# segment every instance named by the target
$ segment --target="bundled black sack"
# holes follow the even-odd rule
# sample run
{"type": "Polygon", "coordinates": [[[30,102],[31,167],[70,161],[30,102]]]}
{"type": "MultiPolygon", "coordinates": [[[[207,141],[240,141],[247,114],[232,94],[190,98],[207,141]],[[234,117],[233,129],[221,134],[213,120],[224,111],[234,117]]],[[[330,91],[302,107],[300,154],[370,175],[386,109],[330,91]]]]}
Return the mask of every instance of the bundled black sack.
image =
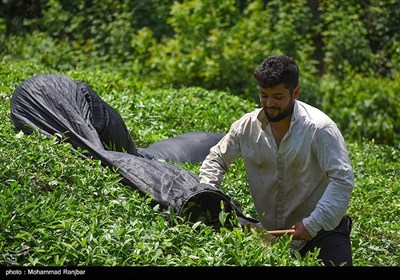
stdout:
{"type": "Polygon", "coordinates": [[[202,220],[209,225],[220,226],[218,219],[222,205],[225,212],[237,217],[240,224],[259,223],[254,218],[244,216],[239,205],[219,189],[205,184],[200,184],[198,176],[169,162],[201,162],[207,155],[211,146],[215,144],[222,138],[223,134],[208,132],[190,132],[155,143],[146,148],[137,148],[131,137],[125,124],[118,112],[104,101],[85,82],[73,80],[64,75],[47,74],[34,76],[17,87],[11,99],[11,119],[16,128],[28,134],[36,130],[50,137],[56,134],[60,135],[72,145],[74,149],[80,148],[88,151],[90,157],[100,160],[104,166],[115,167],[123,178],[123,182],[151,198],[162,207],[169,210],[173,210],[176,215],[188,217],[192,221],[202,220]]]}

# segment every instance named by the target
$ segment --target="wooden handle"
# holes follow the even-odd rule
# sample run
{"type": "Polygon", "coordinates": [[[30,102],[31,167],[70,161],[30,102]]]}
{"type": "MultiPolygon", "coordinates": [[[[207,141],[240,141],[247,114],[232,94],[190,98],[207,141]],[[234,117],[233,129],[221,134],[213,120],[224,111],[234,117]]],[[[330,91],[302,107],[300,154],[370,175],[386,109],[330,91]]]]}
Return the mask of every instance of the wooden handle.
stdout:
{"type": "Polygon", "coordinates": [[[273,235],[277,237],[282,236],[285,234],[291,235],[296,231],[293,229],[286,229],[284,230],[277,230],[267,231],[267,233],[273,235]]]}

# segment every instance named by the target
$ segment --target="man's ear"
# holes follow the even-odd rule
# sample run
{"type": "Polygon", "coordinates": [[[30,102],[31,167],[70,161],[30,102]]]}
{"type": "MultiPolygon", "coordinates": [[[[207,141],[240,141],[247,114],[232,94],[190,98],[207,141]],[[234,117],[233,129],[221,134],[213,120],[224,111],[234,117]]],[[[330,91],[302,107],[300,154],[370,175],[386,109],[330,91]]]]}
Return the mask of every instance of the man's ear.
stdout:
{"type": "Polygon", "coordinates": [[[293,89],[293,97],[294,99],[298,99],[300,95],[300,88],[301,87],[297,86],[293,89]]]}

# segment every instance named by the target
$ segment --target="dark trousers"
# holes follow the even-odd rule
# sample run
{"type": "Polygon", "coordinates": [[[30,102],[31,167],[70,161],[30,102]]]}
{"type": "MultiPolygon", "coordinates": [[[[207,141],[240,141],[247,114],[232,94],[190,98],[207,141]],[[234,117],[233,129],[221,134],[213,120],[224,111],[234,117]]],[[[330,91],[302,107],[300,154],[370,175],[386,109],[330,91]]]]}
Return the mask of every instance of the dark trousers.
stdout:
{"type": "Polygon", "coordinates": [[[352,250],[350,238],[350,235],[352,227],[352,219],[348,216],[344,216],[339,224],[336,228],[331,231],[326,231],[322,230],[300,250],[300,254],[304,257],[307,252],[313,252],[315,248],[320,248],[318,257],[322,260],[325,266],[339,266],[343,265],[348,266],[352,266],[352,250]]]}

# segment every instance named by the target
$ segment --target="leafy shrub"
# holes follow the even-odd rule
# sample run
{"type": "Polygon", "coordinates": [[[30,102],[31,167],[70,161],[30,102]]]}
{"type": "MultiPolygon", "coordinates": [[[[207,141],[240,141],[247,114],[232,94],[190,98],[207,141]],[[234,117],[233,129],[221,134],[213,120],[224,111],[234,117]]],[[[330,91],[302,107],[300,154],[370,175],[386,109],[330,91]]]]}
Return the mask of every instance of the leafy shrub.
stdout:
{"type": "MultiPolygon", "coordinates": [[[[220,230],[215,230],[201,222],[189,225],[177,217],[171,225],[165,218],[165,213],[156,205],[151,205],[149,199],[121,183],[121,177],[113,170],[103,168],[99,161],[80,157],[72,152],[70,144],[60,142],[57,137],[48,138],[41,134],[25,135],[14,128],[10,121],[9,100],[16,86],[25,79],[42,71],[53,72],[54,70],[33,64],[4,63],[0,68],[1,85],[0,128],[0,151],[2,155],[0,166],[0,220],[2,227],[0,238],[1,257],[0,264],[4,266],[224,266],[280,266],[321,265],[314,253],[302,258],[292,254],[288,247],[289,237],[283,238],[271,246],[264,245],[258,233],[243,230],[236,224],[232,231],[222,226],[220,230]]],[[[151,104],[150,110],[161,119],[155,121],[145,121],[135,128],[138,134],[170,135],[194,128],[201,130],[226,127],[224,118],[229,119],[236,117],[230,107],[245,109],[252,104],[241,103],[239,98],[222,92],[207,93],[204,89],[192,88],[185,90],[142,90],[135,96],[134,103],[151,104]],[[172,132],[168,122],[183,121],[184,125],[172,132]],[[202,122],[195,122],[197,110],[204,111],[202,122]],[[164,95],[166,103],[149,102],[164,95]],[[177,108],[170,112],[166,109],[177,108]]],[[[137,88],[135,81],[130,82],[112,74],[72,71],[69,75],[86,81],[106,99],[112,100],[125,119],[131,111],[125,109],[125,105],[115,101],[127,92],[119,91],[125,87],[137,88]]],[[[133,108],[135,112],[151,120],[151,113],[146,110],[147,106],[133,108]]],[[[195,171],[198,166],[185,165],[195,171]]],[[[134,124],[137,117],[128,124],[134,124]]],[[[224,222],[223,216],[219,221],[224,222]]]]}
{"type": "MultiPolygon", "coordinates": [[[[221,219],[221,228],[217,231],[201,222],[190,224],[176,217],[173,224],[168,222],[162,209],[149,203],[149,199],[122,184],[115,171],[102,167],[98,161],[83,159],[71,152],[71,146],[67,143],[60,143],[56,137],[48,139],[40,134],[25,135],[15,130],[10,121],[9,100],[15,88],[24,80],[37,73],[56,71],[42,65],[26,62],[5,61],[0,66],[0,149],[2,157],[0,165],[0,222],[2,226],[0,237],[1,265],[32,266],[320,266],[316,251],[302,258],[288,249],[289,237],[283,237],[271,246],[263,244],[262,235],[244,230],[236,226],[231,231],[224,227],[221,219]]],[[[120,75],[103,71],[70,70],[66,73],[74,78],[86,81],[121,113],[129,128],[142,145],[192,129],[225,131],[231,122],[244,112],[253,108],[254,104],[234,96],[227,92],[209,91],[200,88],[164,89],[148,89],[141,84],[139,78],[125,79],[120,75]]],[[[353,219],[352,243],[355,266],[396,266],[400,264],[399,253],[398,224],[400,186],[398,176],[400,158],[399,149],[369,141],[348,143],[355,176],[355,186],[350,204],[349,213],[353,219]]],[[[239,159],[225,176],[222,188],[240,203],[246,214],[255,216],[244,170],[243,163],[239,159]]],[[[183,167],[196,173],[199,165],[182,164],[183,167]]]]}
{"type": "Polygon", "coordinates": [[[326,77],[321,86],[325,94],[322,107],[338,124],[343,132],[349,139],[358,140],[365,138],[373,140],[377,143],[399,146],[400,142],[400,110],[398,105],[400,101],[399,97],[397,93],[400,89],[399,72],[394,79],[382,78],[364,77],[356,74],[347,76],[344,80],[340,82],[332,77],[326,77]]]}
{"type": "Polygon", "coordinates": [[[390,146],[384,145],[378,145],[373,141],[364,140],[357,143],[348,144],[355,176],[355,185],[349,209],[349,213],[353,220],[352,243],[353,247],[354,263],[360,266],[373,266],[380,262],[386,266],[398,266],[400,262],[398,232],[400,229],[400,224],[396,221],[400,211],[399,199],[400,197],[400,182],[397,177],[400,166],[400,150],[390,146]]]}

